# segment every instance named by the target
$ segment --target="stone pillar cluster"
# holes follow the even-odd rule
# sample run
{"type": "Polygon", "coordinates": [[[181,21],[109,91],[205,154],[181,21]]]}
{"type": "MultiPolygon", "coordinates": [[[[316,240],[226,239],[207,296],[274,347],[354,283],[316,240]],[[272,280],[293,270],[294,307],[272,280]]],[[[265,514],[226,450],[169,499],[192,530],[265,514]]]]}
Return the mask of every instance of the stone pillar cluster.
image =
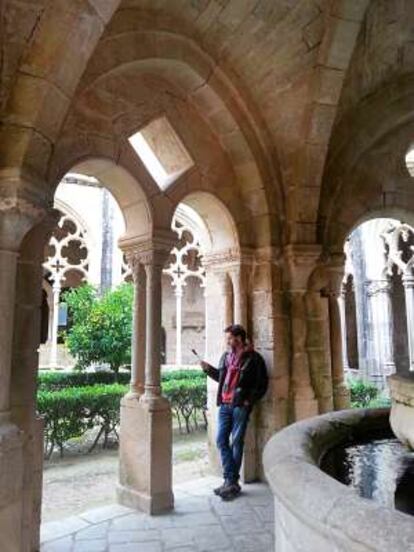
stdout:
{"type": "Polygon", "coordinates": [[[387,375],[388,376],[395,372],[393,340],[393,318],[391,297],[392,287],[390,281],[384,277],[384,279],[369,282],[367,286],[367,292],[370,308],[370,325],[373,337],[372,341],[371,358],[372,360],[370,368],[369,378],[381,388],[385,388],[387,375]]]}
{"type": "MultiPolygon", "coordinates": [[[[231,324],[236,323],[243,325],[251,337],[250,319],[248,311],[248,283],[252,268],[252,259],[249,251],[226,251],[221,254],[204,257],[204,264],[206,272],[206,346],[208,353],[208,359],[214,366],[225,350],[223,330],[231,324]]],[[[241,476],[244,481],[253,481],[257,476],[257,458],[256,425],[255,414],[253,414],[245,439],[244,457],[241,476]]],[[[212,464],[219,471],[219,461],[215,445],[216,423],[216,399],[217,383],[208,380],[208,389],[209,428],[210,458],[212,464]]]]}
{"type": "Polygon", "coordinates": [[[344,260],[341,254],[333,257],[328,265],[327,270],[329,277],[329,284],[325,290],[325,294],[328,298],[329,326],[329,336],[331,359],[331,366],[333,394],[333,402],[335,410],[339,410],[349,407],[349,392],[345,384],[344,377],[343,354],[343,339],[341,329],[340,297],[342,285],[344,260]]]}
{"type": "Polygon", "coordinates": [[[289,246],[285,252],[285,258],[289,268],[287,285],[290,302],[291,336],[291,349],[292,353],[290,391],[291,401],[291,420],[298,420],[332,410],[346,408],[349,404],[349,393],[345,385],[342,356],[342,342],[339,298],[344,265],[343,255],[323,255],[320,247],[310,246],[289,246]]]}
{"type": "Polygon", "coordinates": [[[172,509],[174,501],[172,489],[172,422],[170,405],[161,393],[161,287],[162,273],[173,244],[171,237],[141,243],[126,252],[127,258],[132,270],[134,282],[133,336],[132,353],[131,384],[129,393],[121,400],[120,455],[120,481],[118,487],[118,498],[121,503],[153,514],[172,509]]]}
{"type": "MultiPolygon", "coordinates": [[[[16,196],[0,203],[0,465],[0,524],[1,546],[5,550],[31,551],[39,548],[39,536],[43,447],[42,427],[35,410],[36,393],[37,355],[40,331],[41,258],[49,229],[45,208],[25,198],[16,196]]],[[[5,182],[4,189],[10,184],[5,182]]]]}
{"type": "Polygon", "coordinates": [[[320,248],[312,246],[289,246],[285,252],[285,259],[288,270],[288,289],[291,323],[291,352],[292,356],[291,365],[291,400],[292,416],[295,421],[318,414],[318,405],[311,379],[311,372],[307,347],[308,329],[308,315],[305,302],[309,279],[315,267],[320,254],[320,248]]]}
{"type": "Polygon", "coordinates": [[[11,403],[12,420],[23,432],[23,490],[22,535],[27,550],[34,550],[38,548],[41,513],[42,478],[43,472],[43,420],[36,414],[36,399],[40,318],[43,271],[42,264],[45,245],[57,221],[58,213],[52,211],[26,235],[21,246],[17,265],[13,354],[12,358],[11,403]]]}

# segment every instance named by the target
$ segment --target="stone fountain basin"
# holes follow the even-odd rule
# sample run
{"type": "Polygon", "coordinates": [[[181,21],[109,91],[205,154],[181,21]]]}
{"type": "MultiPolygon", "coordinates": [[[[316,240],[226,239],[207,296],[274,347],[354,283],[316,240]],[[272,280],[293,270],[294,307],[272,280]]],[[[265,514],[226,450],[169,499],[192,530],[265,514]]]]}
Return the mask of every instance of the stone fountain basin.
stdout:
{"type": "Polygon", "coordinates": [[[414,522],[412,517],[392,509],[382,506],[371,500],[362,498],[353,490],[324,473],[320,468],[321,461],[327,451],[341,444],[358,441],[389,427],[389,409],[362,409],[335,412],[296,423],[278,432],[266,445],[263,458],[266,477],[274,495],[276,552],[367,552],[414,551],[414,522]]]}
{"type": "Polygon", "coordinates": [[[408,372],[403,374],[394,374],[388,378],[388,380],[392,402],[390,417],[391,428],[398,439],[404,444],[414,450],[414,372],[408,372]]]}

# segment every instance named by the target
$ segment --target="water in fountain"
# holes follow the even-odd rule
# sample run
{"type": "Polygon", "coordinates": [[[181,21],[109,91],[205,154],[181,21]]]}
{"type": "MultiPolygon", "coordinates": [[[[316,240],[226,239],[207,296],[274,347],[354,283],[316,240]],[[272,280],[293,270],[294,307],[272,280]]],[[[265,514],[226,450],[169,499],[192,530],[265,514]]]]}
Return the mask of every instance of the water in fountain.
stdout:
{"type": "Polygon", "coordinates": [[[384,506],[394,508],[407,514],[414,515],[414,452],[410,451],[396,439],[391,437],[374,439],[367,442],[363,442],[340,446],[333,449],[326,454],[321,464],[321,468],[327,473],[339,481],[355,489],[361,497],[371,499],[384,506]]]}

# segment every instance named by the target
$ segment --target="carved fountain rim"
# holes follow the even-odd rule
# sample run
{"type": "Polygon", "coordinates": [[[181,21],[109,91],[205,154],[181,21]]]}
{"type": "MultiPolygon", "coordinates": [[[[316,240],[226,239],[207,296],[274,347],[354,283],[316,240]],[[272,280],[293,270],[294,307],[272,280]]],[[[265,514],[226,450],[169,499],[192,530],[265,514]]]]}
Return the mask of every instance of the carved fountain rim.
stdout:
{"type": "MultiPolygon", "coordinates": [[[[322,552],[335,549],[334,544],[341,550],[364,551],[413,550],[414,534],[414,521],[412,516],[381,506],[373,501],[359,497],[352,488],[346,486],[323,472],[319,466],[323,455],[329,450],[345,441],[355,440],[356,433],[369,434],[370,430],[389,427],[389,409],[355,409],[331,413],[298,422],[280,431],[270,439],[264,450],[263,459],[266,476],[275,498],[276,520],[276,541],[278,530],[278,517],[290,520],[290,534],[295,531],[320,544],[307,549],[322,552]]],[[[282,539],[287,535],[286,531],[282,539]]]]}

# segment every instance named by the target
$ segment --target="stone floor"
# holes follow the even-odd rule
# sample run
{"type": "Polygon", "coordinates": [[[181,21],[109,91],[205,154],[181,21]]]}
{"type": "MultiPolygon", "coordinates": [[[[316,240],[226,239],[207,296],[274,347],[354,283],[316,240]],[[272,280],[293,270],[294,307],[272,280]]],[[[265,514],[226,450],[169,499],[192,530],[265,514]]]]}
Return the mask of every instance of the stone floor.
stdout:
{"type": "Polygon", "coordinates": [[[88,511],[80,515],[42,525],[42,541],[41,552],[208,552],[212,551],[229,552],[270,552],[274,549],[273,538],[274,528],[273,501],[268,487],[261,483],[246,485],[241,496],[231,502],[224,502],[212,494],[212,488],[221,483],[217,477],[207,477],[181,484],[174,488],[176,506],[174,513],[158,516],[149,516],[115,504],[88,511]]]}

